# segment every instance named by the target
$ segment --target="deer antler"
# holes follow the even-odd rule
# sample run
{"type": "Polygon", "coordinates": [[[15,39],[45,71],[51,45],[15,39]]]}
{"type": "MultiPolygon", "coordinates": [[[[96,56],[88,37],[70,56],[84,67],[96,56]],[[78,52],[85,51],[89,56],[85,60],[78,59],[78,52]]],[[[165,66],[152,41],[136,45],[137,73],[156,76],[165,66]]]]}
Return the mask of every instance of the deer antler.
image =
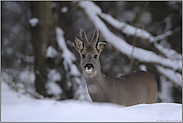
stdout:
{"type": "Polygon", "coordinates": [[[91,40],[91,45],[94,46],[96,45],[99,35],[99,31],[100,30],[96,29],[94,30],[94,34],[91,40]]]}
{"type": "Polygon", "coordinates": [[[80,34],[83,41],[85,45],[88,45],[89,43],[84,30],[82,29],[80,29],[80,34]]]}

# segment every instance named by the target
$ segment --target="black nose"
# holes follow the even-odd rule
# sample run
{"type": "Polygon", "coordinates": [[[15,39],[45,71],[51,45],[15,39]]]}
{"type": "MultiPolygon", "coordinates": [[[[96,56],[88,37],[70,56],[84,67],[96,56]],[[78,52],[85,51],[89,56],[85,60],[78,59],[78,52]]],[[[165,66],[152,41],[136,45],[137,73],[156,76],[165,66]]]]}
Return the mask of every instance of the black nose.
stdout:
{"type": "Polygon", "coordinates": [[[94,67],[93,64],[86,64],[85,67],[86,68],[87,66],[89,70],[91,68],[94,67]]]}

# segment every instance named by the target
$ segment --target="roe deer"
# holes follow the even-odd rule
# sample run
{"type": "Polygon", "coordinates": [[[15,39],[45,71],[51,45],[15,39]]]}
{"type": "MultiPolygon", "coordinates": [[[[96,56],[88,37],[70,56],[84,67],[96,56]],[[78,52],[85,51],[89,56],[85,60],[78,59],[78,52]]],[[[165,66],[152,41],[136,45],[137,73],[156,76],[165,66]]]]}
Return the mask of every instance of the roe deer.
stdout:
{"type": "Polygon", "coordinates": [[[90,42],[88,42],[85,32],[82,28],[80,31],[81,39],[77,37],[76,37],[74,42],[75,46],[79,51],[81,59],[80,60],[80,64],[84,74],[87,84],[88,91],[91,98],[94,102],[107,102],[119,104],[127,106],[130,106],[143,103],[152,104],[150,103],[155,103],[157,98],[157,83],[155,79],[147,72],[143,71],[133,72],[131,72],[125,75],[123,75],[118,78],[116,78],[104,77],[101,72],[100,67],[100,63],[99,59],[100,53],[104,48],[107,43],[106,41],[102,41],[98,42],[99,33],[98,29],[94,29],[94,34],[90,42]]]}

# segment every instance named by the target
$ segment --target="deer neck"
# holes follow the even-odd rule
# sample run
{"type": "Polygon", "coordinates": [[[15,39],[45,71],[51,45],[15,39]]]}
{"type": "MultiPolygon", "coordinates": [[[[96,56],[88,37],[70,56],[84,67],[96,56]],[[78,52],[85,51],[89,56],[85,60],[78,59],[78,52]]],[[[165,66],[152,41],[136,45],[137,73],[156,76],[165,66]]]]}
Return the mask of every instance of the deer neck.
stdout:
{"type": "Polygon", "coordinates": [[[85,76],[86,81],[89,94],[92,100],[98,102],[102,102],[106,99],[105,95],[108,89],[107,90],[107,85],[106,81],[107,82],[101,72],[102,71],[97,71],[96,75],[92,77],[87,77],[85,76]]]}
{"type": "Polygon", "coordinates": [[[101,88],[105,87],[105,83],[106,85],[105,80],[105,79],[101,72],[102,71],[95,71],[95,73],[91,76],[89,76],[85,75],[86,83],[87,81],[87,87],[89,85],[93,85],[97,87],[97,88],[101,88]]]}

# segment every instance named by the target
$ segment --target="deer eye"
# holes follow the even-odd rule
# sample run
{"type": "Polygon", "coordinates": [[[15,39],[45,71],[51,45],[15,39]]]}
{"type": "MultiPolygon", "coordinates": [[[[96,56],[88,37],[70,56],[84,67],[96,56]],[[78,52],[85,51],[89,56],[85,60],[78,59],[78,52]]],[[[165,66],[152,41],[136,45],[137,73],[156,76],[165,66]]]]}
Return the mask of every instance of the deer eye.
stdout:
{"type": "Polygon", "coordinates": [[[97,55],[94,55],[94,58],[97,58],[97,55]]]}
{"type": "Polygon", "coordinates": [[[85,58],[85,54],[82,54],[82,57],[85,58]]]}

